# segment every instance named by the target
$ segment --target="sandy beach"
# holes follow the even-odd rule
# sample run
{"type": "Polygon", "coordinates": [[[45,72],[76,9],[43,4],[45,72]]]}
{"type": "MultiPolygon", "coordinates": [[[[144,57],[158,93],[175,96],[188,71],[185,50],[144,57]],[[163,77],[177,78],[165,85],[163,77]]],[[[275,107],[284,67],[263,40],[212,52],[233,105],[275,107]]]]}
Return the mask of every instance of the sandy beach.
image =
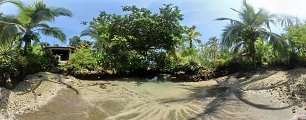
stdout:
{"type": "Polygon", "coordinates": [[[80,120],[86,119],[91,120],[99,120],[103,119],[114,120],[126,119],[141,120],[145,119],[150,120],[179,120],[194,119],[217,120],[285,120],[302,118],[305,113],[305,98],[295,91],[294,87],[304,83],[306,76],[306,69],[295,69],[287,71],[279,71],[275,70],[250,73],[244,75],[236,74],[207,81],[197,82],[182,82],[178,83],[166,82],[140,82],[132,78],[124,78],[116,80],[102,81],[91,81],[79,80],[72,77],[66,77],[49,73],[41,73],[34,75],[28,77],[26,81],[21,83],[14,90],[8,90],[1,87],[1,98],[6,98],[1,100],[1,119],[18,119],[22,120],[43,119],[55,120],[59,119],[80,120]],[[293,92],[296,94],[294,97],[288,94],[293,92]]]}

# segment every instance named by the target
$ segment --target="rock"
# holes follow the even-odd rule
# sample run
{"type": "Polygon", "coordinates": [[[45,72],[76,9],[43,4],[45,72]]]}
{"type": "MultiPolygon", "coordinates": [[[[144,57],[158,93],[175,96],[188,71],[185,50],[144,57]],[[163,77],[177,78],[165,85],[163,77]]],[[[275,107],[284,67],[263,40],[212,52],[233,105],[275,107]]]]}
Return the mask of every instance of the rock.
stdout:
{"type": "Polygon", "coordinates": [[[37,96],[41,96],[42,94],[41,93],[37,93],[37,96]]]}

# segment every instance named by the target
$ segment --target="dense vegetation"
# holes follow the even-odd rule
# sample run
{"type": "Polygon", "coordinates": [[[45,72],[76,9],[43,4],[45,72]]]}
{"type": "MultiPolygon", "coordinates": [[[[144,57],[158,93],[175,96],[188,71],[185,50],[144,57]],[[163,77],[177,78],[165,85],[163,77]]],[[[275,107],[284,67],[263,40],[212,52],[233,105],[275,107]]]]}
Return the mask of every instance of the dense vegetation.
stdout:
{"type": "MultiPolygon", "coordinates": [[[[305,61],[305,48],[301,42],[306,41],[302,37],[296,35],[304,35],[302,26],[296,18],[272,14],[262,9],[257,11],[245,1],[243,1],[243,6],[241,11],[235,9],[231,9],[240,16],[241,20],[236,20],[229,18],[219,18],[215,20],[225,20],[230,21],[229,25],[225,27],[221,38],[213,37],[203,44],[198,37],[202,35],[196,31],[196,26],[184,26],[179,22],[184,19],[178,7],[171,5],[165,5],[160,9],[159,13],[153,13],[149,10],[145,8],[138,8],[135,6],[125,6],[122,10],[128,13],[123,15],[110,14],[103,12],[96,18],[89,22],[83,22],[84,25],[89,25],[88,29],[82,32],[82,35],[89,36],[95,40],[94,46],[88,47],[94,57],[88,57],[97,62],[91,62],[88,58],[90,64],[76,64],[73,69],[79,68],[83,71],[85,67],[89,71],[93,70],[91,66],[100,66],[99,69],[110,70],[117,73],[129,73],[150,71],[176,73],[180,71],[193,73],[197,73],[200,70],[205,70],[210,74],[217,69],[229,70],[234,69],[234,71],[239,70],[246,69],[250,70],[261,67],[263,65],[279,65],[283,66],[296,65],[305,61]],[[270,28],[271,24],[283,26],[288,31],[283,36],[272,32],[270,28]]],[[[84,49],[75,53],[75,56],[81,56],[74,59],[81,59],[84,49]]],[[[72,66],[75,62],[71,60],[68,66],[72,66]]],[[[226,73],[231,71],[223,71],[226,73]]]]}
{"type": "MultiPolygon", "coordinates": [[[[186,74],[192,76],[184,79],[196,78],[194,80],[202,80],[212,77],[216,77],[247,69],[252,70],[265,66],[280,66],[292,67],[300,65],[305,65],[306,59],[306,24],[299,22],[297,18],[283,16],[272,14],[262,9],[256,10],[244,0],[243,5],[241,10],[231,9],[238,14],[240,19],[220,18],[215,20],[231,22],[224,29],[221,38],[216,37],[212,37],[203,44],[199,38],[202,35],[197,31],[196,26],[186,26],[182,25],[183,15],[177,6],[171,5],[163,5],[156,14],[145,8],[138,8],[135,6],[125,6],[121,9],[127,14],[110,14],[103,11],[91,21],[81,23],[89,27],[81,33],[81,36],[88,36],[92,38],[94,42],[83,40],[77,35],[70,39],[69,45],[76,48],[75,52],[71,55],[70,59],[64,68],[73,74],[76,72],[84,73],[94,71],[98,73],[127,74],[160,73],[170,73],[179,77],[186,74]],[[280,34],[274,33],[269,27],[273,24],[284,28],[285,34],[280,34]]],[[[54,20],[59,16],[71,16],[72,14],[69,10],[62,8],[47,7],[43,2],[39,0],[32,4],[27,4],[17,0],[1,1],[0,3],[12,3],[20,10],[16,16],[8,16],[1,13],[0,22],[1,37],[0,42],[0,84],[2,85],[11,77],[29,74],[44,70],[52,69],[57,66],[57,62],[52,55],[42,48],[49,43],[39,43],[40,34],[52,36],[62,41],[66,40],[65,34],[56,27],[50,27],[47,23],[54,20]]]]}
{"type": "Polygon", "coordinates": [[[18,0],[1,0],[0,4],[1,3],[11,4],[15,5],[18,9],[17,15],[13,16],[1,15],[0,30],[1,31],[0,36],[1,36],[0,43],[1,47],[0,54],[1,61],[0,66],[0,86],[7,85],[12,86],[8,85],[19,80],[22,80],[26,74],[32,74],[43,70],[47,70],[52,69],[57,65],[57,61],[52,56],[50,53],[46,52],[40,44],[33,44],[30,42],[34,41],[38,43],[40,38],[40,34],[52,36],[61,40],[65,40],[65,33],[61,32],[59,28],[55,27],[50,27],[47,23],[55,20],[56,17],[61,16],[71,16],[72,14],[68,9],[55,7],[50,7],[46,6],[46,4],[39,0],[31,4],[27,4],[22,2],[18,0]]]}

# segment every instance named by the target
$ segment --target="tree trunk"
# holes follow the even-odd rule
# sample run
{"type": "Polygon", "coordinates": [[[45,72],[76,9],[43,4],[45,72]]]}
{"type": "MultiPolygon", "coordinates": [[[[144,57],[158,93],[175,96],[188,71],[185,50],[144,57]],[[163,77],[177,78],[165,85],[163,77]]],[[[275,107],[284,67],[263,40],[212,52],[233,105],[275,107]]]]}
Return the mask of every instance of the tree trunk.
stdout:
{"type": "Polygon", "coordinates": [[[250,44],[250,51],[252,62],[254,66],[255,68],[257,63],[255,56],[256,53],[255,42],[254,42],[250,44]]]}
{"type": "Polygon", "coordinates": [[[25,42],[24,50],[24,54],[27,55],[30,49],[31,45],[31,40],[28,35],[25,35],[23,38],[24,43],[25,42]]]}
{"type": "Polygon", "coordinates": [[[192,43],[192,39],[190,39],[189,42],[189,48],[192,48],[193,47],[192,43]]]}

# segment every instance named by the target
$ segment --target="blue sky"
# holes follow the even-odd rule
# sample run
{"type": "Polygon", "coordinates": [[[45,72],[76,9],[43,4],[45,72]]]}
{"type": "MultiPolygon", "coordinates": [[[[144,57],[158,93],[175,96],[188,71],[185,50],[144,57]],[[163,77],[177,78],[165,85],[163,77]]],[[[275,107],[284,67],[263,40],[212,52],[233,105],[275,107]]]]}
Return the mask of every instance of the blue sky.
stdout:
{"type": "MultiPolygon", "coordinates": [[[[199,37],[203,42],[207,41],[211,37],[215,36],[219,37],[222,32],[223,27],[229,22],[215,21],[214,19],[221,17],[227,17],[234,18],[238,19],[237,14],[233,11],[229,9],[231,8],[240,9],[242,0],[42,0],[49,6],[64,7],[70,9],[73,13],[73,17],[63,17],[57,18],[55,22],[51,23],[53,25],[59,27],[64,31],[68,38],[81,34],[79,33],[87,27],[79,23],[83,21],[90,21],[93,17],[97,17],[99,15],[99,11],[105,11],[111,13],[123,14],[121,6],[130,5],[135,5],[139,7],[144,7],[149,9],[154,12],[158,12],[158,8],[162,6],[162,4],[167,4],[171,3],[179,7],[181,11],[184,15],[184,19],[182,22],[182,24],[187,26],[196,25],[199,32],[204,36],[199,37]]],[[[305,8],[306,2],[305,0],[248,0],[249,3],[253,5],[256,9],[263,8],[267,10],[272,13],[289,15],[298,17],[302,19],[306,18],[305,8]]],[[[12,5],[6,4],[1,6],[0,10],[5,14],[17,14],[17,9],[12,5]]],[[[57,40],[51,37],[42,36],[40,41],[47,41],[52,44],[57,43],[61,45],[65,45],[69,42],[61,43],[57,40]]],[[[281,32],[282,28],[274,27],[274,32],[281,32]]],[[[27,3],[35,1],[36,0],[21,0],[27,3]]],[[[88,39],[87,37],[82,39],[88,39]]]]}

